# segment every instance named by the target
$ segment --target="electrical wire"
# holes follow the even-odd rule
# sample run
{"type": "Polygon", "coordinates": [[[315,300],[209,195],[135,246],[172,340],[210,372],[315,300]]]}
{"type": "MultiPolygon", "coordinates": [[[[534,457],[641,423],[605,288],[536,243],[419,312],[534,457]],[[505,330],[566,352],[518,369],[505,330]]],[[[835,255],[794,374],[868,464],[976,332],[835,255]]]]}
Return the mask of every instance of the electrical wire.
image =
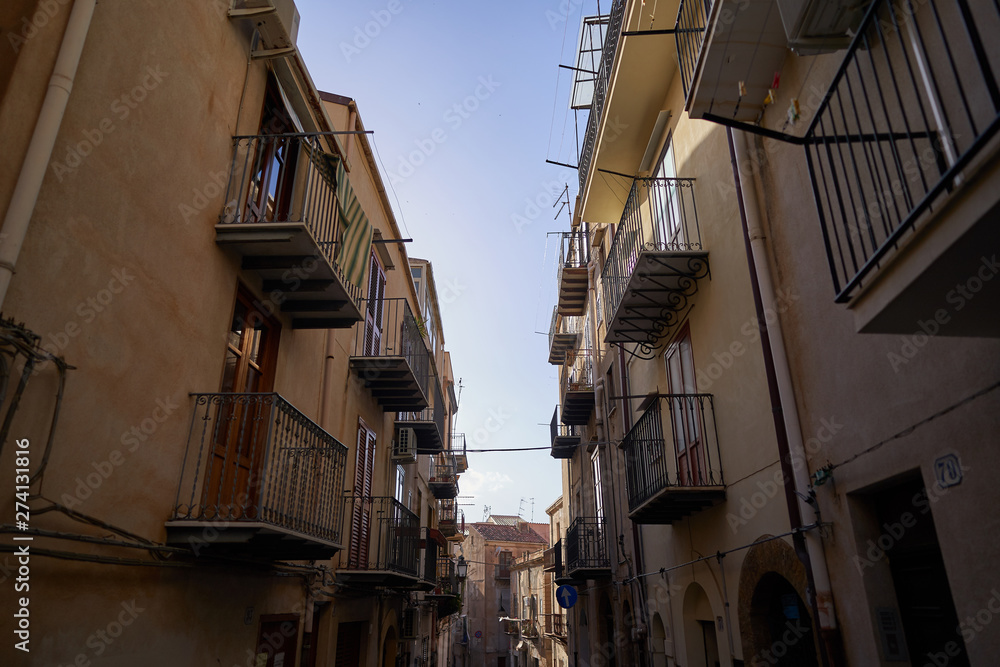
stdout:
{"type": "Polygon", "coordinates": [[[873,452],[890,442],[904,437],[913,433],[916,429],[929,423],[995,390],[1000,387],[1000,380],[937,412],[886,438],[838,463],[825,466],[821,469],[828,472],[852,462],[863,456],[873,452]]]}
{"type": "MultiPolygon", "coordinates": [[[[388,181],[389,188],[392,192],[397,206],[400,220],[403,224],[403,228],[408,238],[413,236],[409,231],[405,219],[404,212],[397,194],[394,188],[391,177],[388,181]]],[[[383,172],[387,175],[390,173],[386,168],[382,159],[373,135],[369,135],[369,139],[383,172]]]]}
{"type": "Polygon", "coordinates": [[[702,562],[714,559],[720,559],[732,553],[747,549],[760,544],[806,532],[820,527],[820,523],[813,523],[799,528],[793,529],[784,533],[767,537],[748,544],[722,551],[695,559],[684,563],[637,575],[621,582],[623,584],[630,583],[630,581],[656,575],[662,575],[672,571],[702,562]]]}

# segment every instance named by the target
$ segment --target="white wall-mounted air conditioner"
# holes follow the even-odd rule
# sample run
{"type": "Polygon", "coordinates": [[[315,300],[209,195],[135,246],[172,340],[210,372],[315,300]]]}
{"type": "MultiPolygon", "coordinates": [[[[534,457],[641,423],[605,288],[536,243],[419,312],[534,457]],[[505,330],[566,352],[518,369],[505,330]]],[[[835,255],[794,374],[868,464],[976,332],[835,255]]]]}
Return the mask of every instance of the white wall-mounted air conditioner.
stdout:
{"type": "Polygon", "coordinates": [[[813,55],[847,48],[854,36],[872,0],[776,0],[788,42],[788,47],[800,55],[813,55]]]}
{"type": "Polygon", "coordinates": [[[253,20],[259,29],[264,48],[269,49],[284,49],[296,47],[300,18],[294,0],[235,0],[229,15],[233,17],[253,20]]]}
{"type": "Polygon", "coordinates": [[[399,428],[396,433],[396,437],[391,458],[398,463],[412,463],[416,461],[417,454],[416,451],[417,445],[415,431],[411,428],[399,428]]]}

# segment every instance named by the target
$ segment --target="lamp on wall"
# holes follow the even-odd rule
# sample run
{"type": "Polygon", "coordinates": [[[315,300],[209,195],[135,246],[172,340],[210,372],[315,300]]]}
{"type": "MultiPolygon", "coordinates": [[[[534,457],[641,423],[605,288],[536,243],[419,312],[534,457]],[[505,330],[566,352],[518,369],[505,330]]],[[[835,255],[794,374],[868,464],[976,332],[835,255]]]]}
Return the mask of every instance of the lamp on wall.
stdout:
{"type": "Polygon", "coordinates": [[[465,580],[467,576],[468,566],[467,562],[465,561],[464,556],[460,555],[457,561],[456,568],[456,574],[459,580],[465,580]]]}

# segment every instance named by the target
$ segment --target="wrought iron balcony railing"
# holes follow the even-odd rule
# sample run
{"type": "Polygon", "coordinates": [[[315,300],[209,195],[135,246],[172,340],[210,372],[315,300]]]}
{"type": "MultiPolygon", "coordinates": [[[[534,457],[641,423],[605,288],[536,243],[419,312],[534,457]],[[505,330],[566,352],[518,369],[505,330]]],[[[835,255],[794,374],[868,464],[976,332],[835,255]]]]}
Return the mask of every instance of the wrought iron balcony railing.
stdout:
{"type": "MultiPolygon", "coordinates": [[[[174,509],[168,528],[181,529],[191,522],[225,522],[246,528],[250,523],[262,526],[265,533],[283,533],[289,536],[284,554],[279,548],[275,554],[278,558],[294,557],[295,536],[306,542],[315,541],[321,550],[336,551],[341,545],[344,508],[343,498],[335,491],[343,487],[347,448],[276,393],[212,393],[192,395],[195,403],[174,509]]],[[[302,548],[307,552],[311,545],[303,543],[302,548]]]]}
{"type": "Polygon", "coordinates": [[[711,10],[714,0],[680,0],[675,28],[677,30],[676,41],[677,56],[684,92],[686,99],[691,91],[695,69],[700,55],[711,10]]]}
{"type": "Polygon", "coordinates": [[[571,231],[559,233],[560,248],[557,279],[558,291],[557,312],[565,316],[579,316],[584,314],[589,286],[589,274],[587,266],[590,258],[588,239],[582,226],[571,231]]]}
{"type": "Polygon", "coordinates": [[[594,89],[593,100],[588,119],[586,132],[579,158],[579,180],[580,192],[584,191],[591,165],[612,72],[622,29],[627,0],[613,0],[603,44],[600,67],[593,83],[594,89]]]}
{"type": "Polygon", "coordinates": [[[983,37],[981,33],[994,34],[1000,23],[1000,10],[992,3],[956,3],[933,0],[903,5],[883,0],[873,1],[805,135],[807,158],[838,303],[850,300],[873,273],[911,234],[944,206],[955,187],[963,182],[963,173],[1000,128],[1000,84],[995,73],[1000,54],[997,39],[983,37]]]}
{"type": "Polygon", "coordinates": [[[568,351],[579,346],[579,340],[584,331],[584,316],[559,315],[559,306],[554,306],[548,337],[549,345],[549,364],[560,365],[564,363],[568,351]]]}
{"type": "Polygon", "coordinates": [[[402,427],[414,428],[417,441],[416,453],[421,454],[435,454],[442,450],[444,443],[447,408],[441,387],[440,380],[436,375],[428,381],[432,391],[432,404],[423,410],[398,412],[396,416],[396,425],[402,427]]]}
{"type": "Polygon", "coordinates": [[[355,343],[350,365],[365,383],[385,410],[412,412],[422,410],[429,405],[430,387],[433,364],[430,353],[424,340],[424,328],[415,318],[406,299],[401,298],[363,299],[361,303],[366,320],[355,328],[355,343]]]}
{"type": "Polygon", "coordinates": [[[656,397],[625,437],[622,444],[626,460],[626,478],[630,517],[639,523],[668,523],[711,505],[724,497],[724,484],[714,411],[713,396],[709,394],[664,394],[656,397]]]}
{"type": "MultiPolygon", "coordinates": [[[[259,263],[262,270],[281,270],[287,268],[279,262],[293,255],[305,255],[299,260],[308,260],[311,253],[321,255],[337,273],[340,286],[355,305],[360,295],[360,287],[345,276],[340,262],[352,260],[344,256],[345,224],[341,217],[337,194],[337,158],[324,150],[321,136],[313,134],[277,134],[233,137],[234,152],[226,194],[226,206],[220,217],[219,231],[238,230],[243,225],[288,228],[306,227],[310,238],[307,244],[296,238],[284,237],[284,250],[266,254],[270,260],[256,259],[249,263],[259,263]]],[[[291,290],[286,283],[282,291],[300,292],[305,290],[291,290]]],[[[264,245],[265,238],[256,238],[257,246],[264,245]]],[[[353,321],[357,321],[356,308],[352,307],[353,321]]],[[[310,278],[325,278],[314,271],[310,278]]]]}
{"type": "Polygon", "coordinates": [[[458,593],[456,574],[456,565],[455,560],[449,557],[441,557],[439,556],[437,560],[437,568],[436,573],[438,585],[434,593],[441,595],[452,595],[458,593]]]}
{"type": "Polygon", "coordinates": [[[392,573],[415,579],[418,575],[419,559],[420,527],[418,517],[393,497],[347,496],[348,514],[351,527],[351,536],[345,569],[373,573],[392,573]]]}
{"type": "Polygon", "coordinates": [[[466,438],[465,433],[452,433],[450,451],[456,456],[457,472],[460,474],[465,472],[468,468],[468,462],[466,438]]]}
{"type": "Polygon", "coordinates": [[[666,334],[697,289],[697,281],[708,274],[707,252],[703,248],[695,199],[693,195],[695,179],[679,178],[647,178],[634,181],[601,275],[606,315],[609,321],[607,341],[653,344],[666,334]]]}
{"type": "Polygon", "coordinates": [[[566,637],[566,618],[564,614],[558,613],[554,613],[544,615],[544,630],[545,634],[560,637],[566,637]]]}
{"type": "Polygon", "coordinates": [[[447,538],[452,538],[461,535],[464,531],[464,511],[459,508],[456,499],[442,499],[438,501],[438,527],[442,534],[447,538]]]}
{"type": "Polygon", "coordinates": [[[551,457],[556,458],[571,458],[575,452],[582,439],[582,434],[583,427],[578,425],[569,425],[561,423],[559,417],[559,406],[556,406],[550,425],[551,457]]]}
{"type": "Polygon", "coordinates": [[[436,499],[448,499],[455,498],[458,493],[458,478],[456,456],[452,453],[446,451],[435,456],[431,471],[431,475],[428,481],[428,485],[436,499]]]}
{"type": "Polygon", "coordinates": [[[566,533],[565,543],[566,569],[567,574],[578,579],[596,578],[610,574],[610,560],[608,555],[607,542],[606,518],[599,517],[577,517],[571,524],[566,533]]]}

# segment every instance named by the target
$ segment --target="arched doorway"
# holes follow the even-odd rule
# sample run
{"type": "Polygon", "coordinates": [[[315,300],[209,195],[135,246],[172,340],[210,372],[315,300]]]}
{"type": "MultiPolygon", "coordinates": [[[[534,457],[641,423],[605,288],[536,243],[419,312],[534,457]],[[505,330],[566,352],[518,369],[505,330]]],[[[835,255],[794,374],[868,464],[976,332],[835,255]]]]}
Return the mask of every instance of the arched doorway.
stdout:
{"type": "Polygon", "coordinates": [[[667,664],[665,648],[666,636],[665,628],[659,613],[654,611],[650,625],[650,632],[652,653],[651,658],[652,667],[666,667],[667,664]]]}
{"type": "Polygon", "coordinates": [[[686,659],[683,664],[687,667],[721,667],[716,627],[715,615],[704,589],[698,583],[691,583],[685,594],[683,608],[686,659]]]}
{"type": "Polygon", "coordinates": [[[382,658],[382,667],[396,667],[397,661],[397,640],[395,627],[391,626],[387,629],[383,642],[382,649],[383,660],[382,658]]]}
{"type": "Polygon", "coordinates": [[[811,609],[802,602],[806,599],[807,572],[790,544],[783,540],[764,535],[747,552],[741,568],[738,601],[739,628],[745,662],[750,665],[755,660],[769,664],[814,666],[819,664],[818,641],[814,628],[811,609]],[[812,651],[807,657],[807,647],[812,651]]]}
{"type": "Polygon", "coordinates": [[[770,664],[792,667],[818,667],[816,645],[808,610],[798,593],[788,580],[774,572],[768,572],[761,577],[752,597],[750,615],[751,631],[757,645],[753,656],[770,664]]]}

